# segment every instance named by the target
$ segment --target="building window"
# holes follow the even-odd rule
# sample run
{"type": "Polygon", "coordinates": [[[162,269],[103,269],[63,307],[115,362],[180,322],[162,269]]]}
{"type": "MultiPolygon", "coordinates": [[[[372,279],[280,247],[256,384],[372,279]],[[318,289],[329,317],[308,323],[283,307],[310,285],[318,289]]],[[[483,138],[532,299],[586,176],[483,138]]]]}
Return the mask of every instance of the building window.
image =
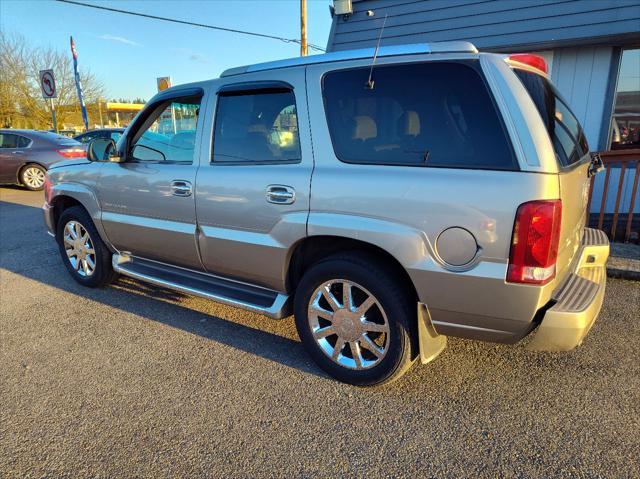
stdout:
{"type": "Polygon", "coordinates": [[[617,85],[611,129],[611,150],[640,149],[640,49],[623,50],[617,85]]]}

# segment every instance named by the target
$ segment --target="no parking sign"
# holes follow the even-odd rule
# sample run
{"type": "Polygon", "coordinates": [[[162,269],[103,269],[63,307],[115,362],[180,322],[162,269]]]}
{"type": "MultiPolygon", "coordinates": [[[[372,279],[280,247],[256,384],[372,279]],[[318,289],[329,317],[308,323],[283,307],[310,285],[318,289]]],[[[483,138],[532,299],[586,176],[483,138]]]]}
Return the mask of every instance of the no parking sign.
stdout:
{"type": "Polygon", "coordinates": [[[49,69],[47,70],[42,70],[39,72],[40,80],[40,84],[42,92],[43,98],[48,99],[57,98],[57,92],[53,70],[49,69]]]}

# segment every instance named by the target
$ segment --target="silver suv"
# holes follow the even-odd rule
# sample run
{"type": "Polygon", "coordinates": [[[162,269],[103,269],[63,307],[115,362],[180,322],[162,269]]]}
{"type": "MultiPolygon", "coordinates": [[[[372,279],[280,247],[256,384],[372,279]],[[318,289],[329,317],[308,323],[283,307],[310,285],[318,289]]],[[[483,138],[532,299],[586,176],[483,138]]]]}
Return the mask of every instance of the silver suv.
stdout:
{"type": "Polygon", "coordinates": [[[104,286],[120,274],[280,319],[294,313],[299,335],[307,351],[322,369],[340,380],[357,385],[374,385],[397,379],[419,357],[424,364],[438,356],[450,336],[514,344],[526,336],[530,349],[553,351],[570,350],[579,345],[592,326],[603,301],[609,243],[602,232],[585,227],[590,179],[602,167],[597,155],[590,155],[582,128],[546,75],[544,62],[538,56],[484,54],[465,42],[381,47],[375,60],[373,49],[333,53],[236,68],[223,73],[219,79],[178,86],[157,94],[136,117],[117,144],[107,138],[92,141],[86,160],[69,161],[51,168],[46,185],[45,220],[69,272],[81,285],[104,286]]]}

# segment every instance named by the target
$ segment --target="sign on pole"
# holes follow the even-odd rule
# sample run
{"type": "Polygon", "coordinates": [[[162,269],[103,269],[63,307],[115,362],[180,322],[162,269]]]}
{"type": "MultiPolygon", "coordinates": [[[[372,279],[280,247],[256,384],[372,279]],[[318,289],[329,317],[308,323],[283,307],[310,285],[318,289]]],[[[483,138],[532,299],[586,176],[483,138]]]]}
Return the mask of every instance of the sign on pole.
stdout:
{"type": "Polygon", "coordinates": [[[52,124],[54,131],[58,131],[57,127],[57,123],[54,104],[52,99],[57,98],[57,91],[54,74],[52,69],[45,70],[40,70],[39,72],[40,84],[43,98],[49,100],[52,117],[52,124]]]}
{"type": "Polygon", "coordinates": [[[53,70],[51,68],[47,70],[40,70],[39,74],[40,80],[40,84],[43,98],[48,99],[57,98],[57,92],[53,70]]]}
{"type": "Polygon", "coordinates": [[[157,86],[158,92],[165,90],[171,87],[172,86],[171,77],[158,77],[157,80],[157,86]]]}

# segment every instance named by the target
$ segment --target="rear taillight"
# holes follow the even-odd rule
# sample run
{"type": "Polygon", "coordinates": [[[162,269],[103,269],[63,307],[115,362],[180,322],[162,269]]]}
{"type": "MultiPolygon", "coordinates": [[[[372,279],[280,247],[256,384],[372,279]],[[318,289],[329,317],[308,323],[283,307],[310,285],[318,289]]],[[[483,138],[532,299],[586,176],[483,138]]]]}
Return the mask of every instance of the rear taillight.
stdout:
{"type": "Polygon", "coordinates": [[[561,200],[543,200],[541,201],[533,201],[521,204],[517,210],[512,239],[507,277],[507,282],[537,284],[544,284],[555,278],[557,257],[561,226],[562,205],[561,200]]]}
{"type": "Polygon", "coordinates": [[[65,148],[63,149],[56,150],[58,154],[68,159],[73,158],[82,158],[86,157],[86,152],[84,148],[65,148]]]}

